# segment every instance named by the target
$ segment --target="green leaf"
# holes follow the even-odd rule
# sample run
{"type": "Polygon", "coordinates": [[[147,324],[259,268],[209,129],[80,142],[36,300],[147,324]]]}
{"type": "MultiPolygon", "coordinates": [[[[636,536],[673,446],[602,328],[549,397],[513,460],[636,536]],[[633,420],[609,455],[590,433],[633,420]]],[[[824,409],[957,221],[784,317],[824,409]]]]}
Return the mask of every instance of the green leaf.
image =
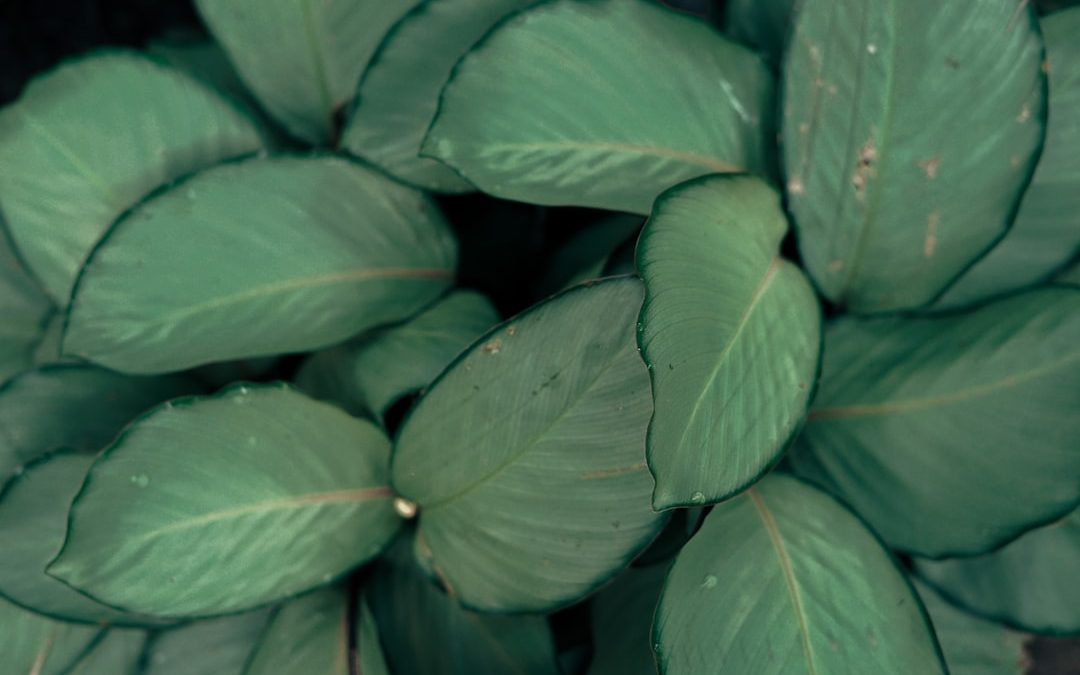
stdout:
{"type": "Polygon", "coordinates": [[[399,528],[386,482],[389,442],[376,427],[283,386],[238,387],[210,397],[168,404],[134,423],[95,463],[71,509],[67,542],[46,571],[95,599],[121,609],[167,617],[202,616],[239,611],[292,596],[328,582],[378,554],[399,528]]]}
{"type": "Polygon", "coordinates": [[[1029,636],[1012,631],[1001,625],[974,616],[952,606],[944,600],[932,589],[916,580],[912,581],[931,618],[951,675],[1029,675],[1031,662],[1025,648],[1029,636]]]}
{"type": "Polygon", "coordinates": [[[392,483],[400,494],[420,505],[417,551],[450,592],[471,609],[505,611],[543,611],[572,602],[593,590],[622,568],[655,537],[664,520],[648,506],[652,482],[645,465],[645,433],[651,409],[648,376],[634,345],[634,322],[643,297],[640,281],[619,277],[574,289],[532,308],[488,333],[437,380],[406,420],[398,438],[392,466],[392,483]]]}
{"type": "MultiPolygon", "coordinates": [[[[14,250],[9,241],[4,222],[0,218],[0,314],[3,318],[3,323],[0,327],[0,385],[18,372],[32,366],[36,347],[43,339],[52,316],[55,316],[52,304],[16,256],[14,250]]],[[[0,481],[5,472],[0,458],[0,481]]]]}
{"type": "Polygon", "coordinates": [[[192,622],[155,634],[147,648],[144,668],[140,675],[242,675],[246,663],[266,629],[271,614],[269,610],[262,609],[256,611],[210,620],[192,622]]]}
{"type": "Polygon", "coordinates": [[[1044,133],[1045,80],[1040,71],[1042,46],[1032,6],[1015,0],[972,0],[964,3],[933,0],[803,0],[784,66],[782,143],[789,207],[793,213],[804,263],[822,293],[833,302],[863,313],[911,308],[929,303],[1005,233],[1015,206],[1031,174],[1044,133]]]}
{"type": "Polygon", "coordinates": [[[409,557],[391,555],[391,560],[380,562],[369,584],[368,596],[376,619],[389,665],[394,672],[414,675],[559,675],[554,639],[546,618],[538,615],[504,616],[479,613],[466,609],[429,581],[409,557]]]}
{"type": "Polygon", "coordinates": [[[0,652],[5,675],[60,675],[68,671],[79,658],[91,648],[102,633],[101,627],[63,623],[32,613],[0,598],[0,652]]]}
{"type": "Polygon", "coordinates": [[[1080,564],[1080,511],[1075,511],[1055,523],[1031,531],[1000,549],[981,556],[943,560],[916,560],[916,571],[954,602],[982,615],[1036,633],[1080,633],[1080,587],[1075,583],[1080,564]]]}
{"type": "Polygon", "coordinates": [[[394,26],[380,46],[358,87],[356,107],[343,135],[342,145],[348,151],[371,161],[399,178],[432,190],[444,192],[466,192],[473,189],[469,183],[448,167],[433,159],[419,156],[421,145],[437,111],[439,95],[456,63],[500,18],[533,4],[538,0],[427,0],[420,3],[394,26]]]}
{"type": "Polygon", "coordinates": [[[175,371],[206,363],[315,349],[331,345],[377,325],[403,320],[434,299],[451,283],[457,248],[441,214],[424,194],[394,183],[368,169],[335,157],[256,159],[224,165],[202,172],[141,205],[114,226],[86,266],[72,300],[63,345],[64,353],[81,356],[120,371],[138,373],[175,371]]]}
{"type": "Polygon", "coordinates": [[[1044,17],[1041,22],[1046,48],[1049,81],[1048,116],[1045,141],[1032,181],[1025,191],[1016,218],[1006,237],[981,259],[946,293],[936,306],[949,307],[965,304],[1041,281],[1060,268],[1080,250],[1080,122],[1080,39],[1080,8],[1073,8],[1044,17]]]}
{"type": "Polygon", "coordinates": [[[641,568],[631,568],[621,574],[611,586],[598,593],[592,601],[591,616],[595,652],[586,675],[656,675],[657,669],[651,646],[651,628],[658,599],[671,564],[656,564],[641,568]]]}
{"type": "Polygon", "coordinates": [[[375,619],[366,597],[362,596],[359,600],[359,610],[354,633],[358,662],[358,675],[390,675],[379,639],[379,634],[375,619]]]}
{"type": "Polygon", "coordinates": [[[1071,266],[1065,269],[1061,274],[1056,277],[1055,282],[1063,285],[1080,286],[1080,262],[1074,262],[1071,266]]]}
{"type": "Polygon", "coordinates": [[[343,588],[329,586],[286,603],[277,610],[244,672],[245,675],[307,675],[314,673],[321,675],[349,675],[349,599],[343,588]]]}
{"type": "Polygon", "coordinates": [[[826,495],[790,477],[779,475],[767,478],[743,494],[717,506],[673,564],[657,608],[653,632],[660,672],[666,675],[699,675],[706,672],[805,675],[946,673],[933,634],[914,593],[890,555],[856,517],[826,495]]]}
{"type": "Polygon", "coordinates": [[[571,238],[554,253],[538,286],[538,294],[542,296],[550,295],[588,280],[611,275],[605,272],[615,253],[621,245],[632,239],[636,241],[636,235],[643,225],[640,217],[622,214],[616,214],[592,224],[571,238]]]}
{"type": "Polygon", "coordinates": [[[315,354],[305,362],[297,376],[297,385],[317,398],[332,401],[357,416],[371,415],[381,421],[393,403],[402,397],[425,387],[463,350],[498,321],[498,315],[486,297],[472,291],[456,291],[405,323],[387,328],[353,342],[315,354]]]}
{"type": "Polygon", "coordinates": [[[244,81],[271,115],[295,136],[315,144],[335,144],[337,131],[335,118],[352,97],[358,80],[383,36],[395,22],[420,0],[319,0],[196,0],[195,4],[208,28],[228,54],[244,81]]]}
{"type": "Polygon", "coordinates": [[[1080,289],[1048,288],[992,303],[969,313],[937,318],[846,319],[831,323],[826,334],[822,381],[804,432],[790,457],[795,469],[851,505],[892,546],[926,556],[971,555],[1001,545],[1031,527],[1063,515],[1080,501],[1080,453],[1076,445],[1080,422],[1080,289]]]}
{"type": "Polygon", "coordinates": [[[180,71],[132,53],[107,51],[68,62],[33,81],[17,102],[0,112],[0,199],[13,239],[24,259],[59,305],[66,304],[78,273],[96,243],[115,219],[153,189],[210,164],[256,151],[262,145],[255,125],[226,99],[180,71]]]}
{"type": "Polygon", "coordinates": [[[647,291],[639,326],[639,345],[651,372],[655,410],[648,437],[649,467],[657,482],[652,504],[657,510],[723,500],[750,485],[779,458],[804,416],[817,371],[821,339],[821,313],[811,286],[796,266],[780,258],[779,249],[788,227],[776,192],[759,179],[748,177],[708,177],[674,188],[659,198],[638,243],[638,266],[647,291]]]}
{"type": "Polygon", "coordinates": [[[0,493],[0,549],[5,553],[0,558],[0,595],[33,611],[63,620],[95,624],[144,625],[161,624],[151,617],[126,614],[96,602],[45,573],[46,566],[62,549],[67,533],[68,511],[95,457],[90,453],[62,450],[45,456],[26,466],[22,472],[9,480],[0,493]]]}
{"type": "Polygon", "coordinates": [[[64,675],[135,675],[138,671],[140,660],[149,637],[147,631],[132,629],[111,629],[106,632],[99,643],[69,671],[64,675]]]}
{"type": "Polygon", "coordinates": [[[167,399],[195,392],[198,385],[184,376],[146,377],[125,376],[92,366],[78,364],[45,366],[25,372],[0,386],[0,483],[21,466],[54,450],[66,448],[82,451],[98,451],[108,445],[128,422],[155,405],[167,399]]]}
{"type": "Polygon", "coordinates": [[[481,190],[502,198],[548,205],[578,205],[647,214],[655,197],[667,188],[694,177],[716,172],[769,171],[767,152],[772,134],[773,77],[760,59],[748,50],[725,39],[703,22],[645,0],[556,0],[525,11],[504,23],[460,61],[442,95],[439,112],[423,145],[423,154],[444,161],[481,190]]]}
{"type": "Polygon", "coordinates": [[[787,39],[792,27],[795,9],[796,0],[728,0],[725,7],[725,31],[735,39],[761,52],[773,63],[780,63],[787,44],[787,39]]]}

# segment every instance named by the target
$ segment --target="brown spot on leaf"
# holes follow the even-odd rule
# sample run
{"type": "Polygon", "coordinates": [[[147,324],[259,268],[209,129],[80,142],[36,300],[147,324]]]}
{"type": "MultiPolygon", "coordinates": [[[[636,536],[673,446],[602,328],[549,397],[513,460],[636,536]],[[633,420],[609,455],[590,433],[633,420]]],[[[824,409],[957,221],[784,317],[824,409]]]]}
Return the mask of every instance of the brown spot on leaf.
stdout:
{"type": "Polygon", "coordinates": [[[844,261],[841,259],[834,259],[828,263],[827,269],[831,273],[837,273],[841,271],[844,267],[844,261]]]}
{"type": "Polygon", "coordinates": [[[856,191],[856,197],[861,201],[864,197],[865,189],[869,178],[873,176],[875,163],[878,157],[874,139],[872,135],[860,149],[858,154],[856,170],[852,178],[852,183],[856,191]]]}
{"type": "Polygon", "coordinates": [[[940,157],[934,157],[929,159],[920,161],[918,163],[919,168],[923,171],[928,179],[933,180],[937,177],[940,164],[940,157]]]}
{"type": "Polygon", "coordinates": [[[1012,168],[1016,169],[1020,168],[1022,162],[1022,158],[1018,155],[1014,155],[1010,157],[1010,164],[1012,168]]]}
{"type": "Polygon", "coordinates": [[[498,354],[501,351],[502,343],[501,339],[495,338],[497,339],[491,341],[487,343],[482,347],[482,351],[487,354],[492,355],[498,354]]]}
{"type": "Polygon", "coordinates": [[[516,335],[517,330],[516,326],[512,325],[508,327],[507,327],[506,331],[507,335],[512,337],[516,335]]]}
{"type": "Polygon", "coordinates": [[[1029,104],[1025,103],[1017,117],[1017,123],[1025,123],[1031,119],[1031,110],[1029,104]]]}
{"type": "Polygon", "coordinates": [[[947,56],[945,60],[945,65],[949,68],[954,70],[959,69],[960,65],[960,61],[954,56],[947,56]]]}
{"type": "Polygon", "coordinates": [[[927,229],[924,241],[923,253],[926,258],[931,258],[935,252],[937,244],[937,232],[940,221],[940,214],[937,210],[929,212],[927,220],[927,229]]]}

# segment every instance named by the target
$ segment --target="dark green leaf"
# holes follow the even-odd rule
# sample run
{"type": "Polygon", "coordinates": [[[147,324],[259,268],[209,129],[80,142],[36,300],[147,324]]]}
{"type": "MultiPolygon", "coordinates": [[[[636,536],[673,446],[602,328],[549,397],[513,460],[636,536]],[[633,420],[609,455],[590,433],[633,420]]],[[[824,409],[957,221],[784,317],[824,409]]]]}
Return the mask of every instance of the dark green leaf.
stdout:
{"type": "Polygon", "coordinates": [[[1040,70],[1042,47],[1033,9],[1021,0],[972,0],[954,3],[937,0],[802,0],[784,70],[783,143],[789,201],[806,267],[826,298],[862,313],[917,307],[929,303],[1003,234],[1036,160],[1043,134],[1045,81],[1040,70]]]}
{"type": "Polygon", "coordinates": [[[366,597],[361,597],[359,603],[359,611],[355,627],[355,635],[358,664],[358,675],[390,675],[379,639],[379,634],[375,619],[369,607],[366,597]]]}
{"type": "Polygon", "coordinates": [[[290,601],[277,610],[245,670],[245,675],[349,675],[349,599],[343,588],[327,587],[290,601]]]}
{"type": "Polygon", "coordinates": [[[117,217],[154,188],[200,168],[257,150],[262,145],[254,124],[228,101],[186,74],[133,53],[111,52],[91,55],[65,64],[32,82],[17,103],[0,112],[0,200],[14,240],[24,259],[58,303],[66,305],[77,274],[97,242],[117,217]]]}
{"type": "Polygon", "coordinates": [[[210,620],[193,622],[156,634],[151,640],[144,659],[145,665],[140,675],[242,675],[246,663],[266,629],[271,612],[267,609],[210,620]]]}
{"type": "Polygon", "coordinates": [[[709,672],[799,675],[929,674],[946,672],[928,622],[913,591],[889,554],[859,520],[831,498],[791,477],[779,475],[767,478],[743,494],[717,506],[674,563],[660,599],[653,630],[660,672],[669,675],[698,675],[709,672]]]}
{"type": "Polygon", "coordinates": [[[351,98],[361,74],[386,31],[419,0],[301,0],[196,0],[195,4],[211,32],[228,53],[237,70],[271,115],[294,135],[312,143],[327,144],[336,142],[335,117],[351,98]]]}
{"type": "Polygon", "coordinates": [[[330,581],[378,554],[399,527],[386,482],[389,442],[376,427],[285,387],[237,387],[212,397],[167,404],[134,424],[96,461],[72,507],[67,542],[48,572],[100,601],[125,610],[170,617],[201,616],[239,611],[294,595],[330,581]]]}
{"type": "Polygon", "coordinates": [[[101,627],[63,623],[32,613],[0,598],[0,664],[5,675],[60,675],[66,672],[98,639],[102,631],[101,627]]]}
{"type": "Polygon", "coordinates": [[[649,543],[664,521],[648,505],[652,482],[645,465],[645,432],[652,407],[647,373],[634,345],[634,322],[643,296],[640,281],[619,277],[571,290],[518,316],[488,333],[439,378],[403,425],[394,454],[392,481],[399,493],[420,505],[417,551],[452,593],[469,607],[485,610],[541,611],[577,600],[611,577],[649,543]]]}
{"type": "Polygon", "coordinates": [[[725,29],[733,38],[764,53],[772,63],[779,63],[786,47],[788,35],[791,30],[796,0],[728,0],[725,9],[725,29]]]}
{"type": "Polygon", "coordinates": [[[460,353],[478,337],[498,321],[498,315],[489,301],[482,295],[469,291],[456,291],[404,324],[391,327],[347,344],[314,355],[303,366],[297,376],[297,385],[317,398],[334,402],[356,415],[370,415],[382,420],[390,406],[403,396],[426,387],[460,353]]]}
{"type": "Polygon", "coordinates": [[[1072,266],[1063,271],[1055,280],[1059,284],[1075,286],[1080,286],[1080,262],[1072,263],[1072,266]]]}
{"type": "MultiPolygon", "coordinates": [[[[550,295],[588,280],[611,275],[606,271],[613,255],[622,245],[636,236],[642,225],[641,217],[617,214],[591,225],[566,242],[553,256],[542,279],[538,285],[538,294],[542,296],[550,295]]],[[[623,273],[633,273],[632,269],[623,273]]]]}
{"type": "Polygon", "coordinates": [[[655,610],[670,564],[656,564],[646,567],[629,569],[619,576],[613,584],[596,595],[593,601],[591,614],[594,637],[594,653],[586,675],[656,675],[657,671],[650,634],[655,610]]]}
{"type": "Polygon", "coordinates": [[[1037,633],[1080,633],[1080,587],[1077,583],[1077,572],[1080,568],[1080,511],[1073,511],[1070,515],[1052,524],[1030,531],[1001,549],[981,556],[934,561],[917,560],[916,571],[938,588],[951,600],[982,615],[1037,633]]]}
{"type": "Polygon", "coordinates": [[[460,62],[441,96],[440,110],[423,145],[424,154],[446,162],[479,188],[498,197],[541,204],[590,206],[646,214],[658,193],[695,176],[719,172],[768,171],[767,149],[772,131],[773,78],[761,60],[747,49],[728,41],[702,22],[645,0],[555,0],[521,13],[503,24],[460,62]]]}
{"type": "Polygon", "coordinates": [[[372,171],[340,158],[302,158],[254,159],[209,169],[144,203],[115,225],[90,260],[74,294],[63,345],[65,353],[81,356],[125,372],[165,372],[212,362],[315,349],[336,343],[369,328],[407,318],[435,298],[449,285],[454,273],[456,245],[440,213],[422,193],[394,183],[372,171]]]}
{"type": "Polygon", "coordinates": [[[828,326],[821,384],[804,432],[791,457],[797,472],[825,487],[851,506],[893,546],[928,556],[975,554],[998,546],[1033,526],[1063,515],[1080,501],[1080,454],[1076,443],[1080,429],[1080,289],[1050,288],[1004,299],[965,314],[939,318],[845,319],[828,326]]]}
{"type": "Polygon", "coordinates": [[[758,179],[749,177],[708,177],[674,188],[659,198],[638,244],[638,266],[647,291],[639,326],[639,344],[651,371],[655,411],[648,437],[649,466],[657,482],[652,505],[658,509],[719,501],[748,486],[776,461],[803,419],[817,372],[821,337],[821,314],[814,291],[796,266],[779,257],[780,243],[788,230],[777,192],[758,179]]]}
{"type": "Polygon", "coordinates": [[[1016,219],[1006,237],[981,259],[946,293],[937,306],[957,306],[1032,284],[1048,277],[1080,250],[1080,107],[1080,8],[1074,8],[1042,18],[1042,30],[1046,44],[1049,81],[1048,116],[1045,141],[1031,184],[1026,189],[1016,219]]]}
{"type": "Polygon", "coordinates": [[[87,655],[80,659],[73,669],[63,675],[135,675],[138,671],[140,660],[147,642],[148,635],[146,631],[133,629],[111,629],[106,632],[102,638],[87,655]]]}

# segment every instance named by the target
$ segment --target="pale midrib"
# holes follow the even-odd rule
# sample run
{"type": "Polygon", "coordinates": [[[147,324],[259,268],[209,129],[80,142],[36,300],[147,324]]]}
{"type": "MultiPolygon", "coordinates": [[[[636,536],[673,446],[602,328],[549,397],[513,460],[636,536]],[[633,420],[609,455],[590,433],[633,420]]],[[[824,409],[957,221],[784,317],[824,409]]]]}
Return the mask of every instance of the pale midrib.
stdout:
{"type": "Polygon", "coordinates": [[[45,126],[25,112],[16,108],[24,120],[74,167],[78,173],[97,187],[111,203],[115,204],[119,201],[108,183],[70,149],[45,126]]]}
{"type": "Polygon", "coordinates": [[[903,413],[926,409],[936,406],[963,402],[1003,390],[1040,377],[1080,358],[1080,351],[1033,370],[1007,377],[979,386],[933,397],[895,401],[878,404],[857,405],[814,409],[809,413],[808,421],[835,419],[903,413]]]}
{"type": "Polygon", "coordinates": [[[30,670],[28,671],[28,675],[39,675],[43,672],[46,661],[54,643],[57,637],[56,633],[58,628],[54,627],[50,629],[47,639],[43,643],[41,648],[36,655],[30,670]]]}
{"type": "Polygon", "coordinates": [[[747,325],[754,310],[766,293],[777,273],[780,265],[780,257],[774,257],[748,305],[741,316],[732,337],[717,358],[717,362],[706,380],[706,384],[698,396],[683,428],[683,432],[677,447],[682,447],[689,432],[694,423],[708,392],[719,373],[726,363],[728,356],[747,325]]]}
{"type": "Polygon", "coordinates": [[[807,663],[808,675],[817,675],[817,672],[804,609],[790,558],[783,543],[779,530],[774,519],[755,488],[751,488],[746,492],[761,519],[779,560],[780,565],[793,606],[797,621],[802,646],[807,663]]]}
{"type": "Polygon", "coordinates": [[[323,111],[327,114],[327,123],[329,123],[334,110],[334,105],[326,76],[325,67],[319,41],[315,31],[314,20],[312,13],[311,5],[314,0],[307,0],[302,2],[305,36],[314,69],[323,111]]]}
{"type": "Polygon", "coordinates": [[[247,290],[223,296],[170,313],[157,319],[155,323],[172,323],[200,313],[219,309],[242,302],[291,291],[345,283],[396,278],[437,279],[451,280],[453,276],[450,270],[405,268],[380,268],[378,269],[358,270],[282,281],[255,287],[247,290]]]}
{"type": "Polygon", "coordinates": [[[226,520],[254,515],[260,515],[276,511],[299,510],[309,508],[317,508],[332,504],[352,504],[381,499],[388,499],[393,495],[391,490],[387,485],[367,488],[318,493],[259,502],[229,509],[225,509],[175,523],[143,533],[139,538],[143,540],[155,539],[164,535],[226,520]]]}
{"type": "Polygon", "coordinates": [[[606,141],[572,141],[560,141],[525,143],[500,143],[490,146],[501,149],[507,148],[519,151],[552,150],[582,150],[609,151],[671,159],[698,166],[719,173],[729,173],[745,171],[745,167],[741,167],[690,152],[680,151],[667,148],[606,141]]]}

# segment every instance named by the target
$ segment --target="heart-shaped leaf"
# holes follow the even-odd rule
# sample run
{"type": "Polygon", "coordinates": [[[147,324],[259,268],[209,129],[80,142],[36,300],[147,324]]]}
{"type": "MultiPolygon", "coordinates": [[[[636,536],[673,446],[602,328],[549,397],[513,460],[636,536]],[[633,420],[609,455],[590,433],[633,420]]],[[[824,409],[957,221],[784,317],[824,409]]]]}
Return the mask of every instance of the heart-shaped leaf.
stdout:
{"type": "Polygon", "coordinates": [[[729,497],[754,481],[779,457],[804,416],[817,371],[821,338],[821,313],[812,288],[797,267],[779,257],[779,245],[788,230],[777,193],[759,179],[748,177],[707,177],[672,189],[659,198],[638,243],[638,266],[647,292],[639,323],[639,345],[651,371],[655,411],[648,435],[648,463],[657,483],[652,502],[656,510],[716,501],[729,497]]]}
{"type": "Polygon", "coordinates": [[[1032,6],[1020,0],[972,0],[960,3],[931,0],[802,0],[784,67],[782,144],[788,196],[805,265],[824,296],[861,313],[918,307],[931,301],[1004,234],[1036,160],[1043,136],[1045,81],[1041,72],[1042,46],[1032,6]]]}
{"type": "Polygon", "coordinates": [[[360,416],[370,415],[381,421],[395,401],[430,384],[449,363],[478,337],[498,321],[496,310],[484,296],[470,291],[456,291],[407,322],[387,328],[348,344],[315,354],[305,362],[297,376],[297,385],[317,398],[331,401],[360,416]]]}
{"type": "Polygon", "coordinates": [[[320,675],[350,675],[349,658],[349,597],[343,588],[334,586],[318,590],[285,603],[275,613],[244,671],[245,675],[307,675],[314,672],[320,675]]]}
{"type": "Polygon", "coordinates": [[[206,363],[326,347],[380,324],[404,320],[433,300],[449,285],[454,273],[456,245],[440,213],[422,193],[396,184],[368,169],[337,157],[256,159],[221,166],[202,172],[141,205],[116,224],[87,264],[72,299],[63,346],[65,353],[84,357],[120,371],[141,373],[174,371],[206,363]]]}
{"type": "Polygon", "coordinates": [[[652,482],[645,465],[645,434],[651,407],[647,372],[634,345],[634,323],[643,296],[640,281],[618,278],[578,287],[529,310],[488,333],[441,376],[403,424],[394,453],[391,479],[397,491],[420,506],[417,550],[448,590],[470,608],[505,611],[543,611],[574,601],[608,580],[649,543],[664,522],[648,505],[652,482]]]}
{"type": "Polygon", "coordinates": [[[372,161],[394,175],[411,183],[442,192],[464,192],[473,187],[451,169],[436,160],[419,156],[421,145],[437,111],[439,95],[456,63],[500,18],[535,3],[537,0],[429,0],[421,3],[394,26],[381,45],[358,86],[356,107],[343,135],[342,144],[348,151],[372,161]]]}
{"type": "Polygon", "coordinates": [[[255,125],[227,100],[184,73],[135,54],[107,51],[67,63],[32,82],[17,103],[0,112],[0,200],[12,237],[26,262],[58,304],[66,304],[77,275],[91,251],[113,221],[150,191],[183,175],[226,159],[254,152],[262,145],[255,125]]]}
{"type": "Polygon", "coordinates": [[[502,198],[541,204],[588,206],[647,214],[656,195],[679,182],[709,173],[751,171],[768,173],[767,149],[772,137],[773,78],[761,60],[747,49],[726,40],[703,22],[646,0],[556,0],[521,13],[502,24],[460,61],[443,93],[438,113],[423,145],[423,153],[447,163],[480,189],[502,198]]]}
{"type": "Polygon", "coordinates": [[[912,589],[887,551],[854,515],[823,493],[786,475],[769,477],[741,495],[717,506],[675,561],[659,601],[653,631],[660,671],[664,675],[697,675],[708,672],[754,673],[758,675],[926,674],[946,672],[931,629],[912,589]]]}
{"type": "Polygon", "coordinates": [[[916,560],[916,571],[954,602],[984,616],[1037,633],[1080,633],[1080,588],[1076,583],[1076,574],[1080,567],[1080,511],[1073,511],[1070,515],[1049,525],[1030,531],[1002,548],[981,556],[943,560],[916,560]]]}
{"type": "Polygon", "coordinates": [[[1049,83],[1048,116],[1044,146],[1033,177],[1023,196],[1016,218],[1006,237],[981,259],[949,290],[935,306],[948,307],[970,303],[1045,279],[1080,251],[1080,122],[1080,39],[1080,8],[1074,8],[1042,18],[1041,27],[1045,41],[1049,83]]]}
{"type": "Polygon", "coordinates": [[[287,388],[238,386],[213,397],[169,403],[131,426],[95,463],[71,509],[67,542],[46,571],[99,601],[121,609],[167,617],[202,616],[239,611],[285,598],[328,582],[378,554],[400,526],[386,485],[389,442],[375,426],[287,388]]]}
{"type": "Polygon", "coordinates": [[[147,648],[141,675],[243,675],[244,667],[265,631],[272,612],[265,609],[209,620],[191,622],[155,634],[147,648]]]}
{"type": "MultiPolygon", "coordinates": [[[[9,241],[4,222],[0,219],[0,315],[4,318],[0,330],[0,385],[18,372],[31,366],[37,346],[43,339],[54,311],[52,304],[17,258],[9,241]]],[[[0,463],[0,481],[5,472],[0,463]]]]}
{"type": "Polygon", "coordinates": [[[136,675],[139,671],[140,661],[148,639],[148,632],[136,629],[109,629],[88,654],[81,658],[71,670],[65,672],[65,675],[136,675]]]}
{"type": "Polygon", "coordinates": [[[77,660],[91,648],[103,632],[100,627],[59,622],[25,610],[0,598],[0,653],[5,674],[20,675],[61,675],[69,670],[77,660]]]}
{"type": "Polygon", "coordinates": [[[294,135],[311,143],[332,145],[336,140],[336,117],[351,98],[361,74],[386,31],[420,0],[365,1],[345,0],[196,0],[195,4],[210,31],[227,52],[240,75],[273,117],[294,135]]]}
{"type": "Polygon", "coordinates": [[[641,568],[635,567],[624,571],[611,586],[598,593],[592,601],[591,611],[594,645],[594,653],[586,675],[656,675],[657,669],[653,653],[650,633],[656,607],[670,564],[656,564],[641,568]]]}
{"type": "Polygon", "coordinates": [[[851,505],[890,545],[926,556],[969,555],[997,547],[1031,527],[1062,516],[1080,501],[1080,415],[1080,288],[1047,288],[992,303],[969,313],[937,318],[842,319],[828,326],[822,380],[804,431],[791,456],[795,469],[851,505]]]}

